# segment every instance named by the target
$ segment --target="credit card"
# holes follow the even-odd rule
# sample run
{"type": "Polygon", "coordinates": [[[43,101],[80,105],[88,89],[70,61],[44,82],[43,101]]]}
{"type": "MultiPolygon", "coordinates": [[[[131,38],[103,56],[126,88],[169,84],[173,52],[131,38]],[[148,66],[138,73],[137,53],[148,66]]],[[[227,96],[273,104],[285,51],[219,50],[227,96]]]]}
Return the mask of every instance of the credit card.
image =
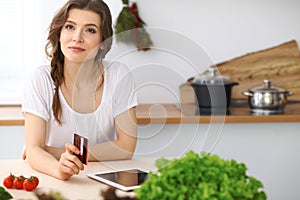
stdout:
{"type": "Polygon", "coordinates": [[[79,154],[75,154],[74,152],[74,156],[75,155],[79,158],[82,163],[87,165],[88,161],[88,139],[75,133],[74,132],[73,145],[75,145],[80,151],[80,153],[79,154]]]}

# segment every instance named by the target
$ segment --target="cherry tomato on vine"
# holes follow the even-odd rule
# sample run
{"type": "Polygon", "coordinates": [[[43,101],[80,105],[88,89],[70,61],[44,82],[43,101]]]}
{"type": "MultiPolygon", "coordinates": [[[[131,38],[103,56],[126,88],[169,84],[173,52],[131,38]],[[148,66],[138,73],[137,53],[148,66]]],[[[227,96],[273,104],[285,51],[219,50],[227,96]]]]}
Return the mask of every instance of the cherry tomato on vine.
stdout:
{"type": "Polygon", "coordinates": [[[13,184],[15,177],[11,174],[3,180],[3,185],[7,188],[12,188],[13,186],[13,184]]]}
{"type": "Polygon", "coordinates": [[[35,189],[36,188],[36,184],[33,180],[33,179],[28,178],[30,179],[25,179],[23,183],[23,189],[25,189],[27,191],[31,191],[35,189]]]}
{"type": "Polygon", "coordinates": [[[18,176],[17,178],[16,176],[13,182],[13,185],[15,189],[23,189],[23,183],[25,179],[23,176],[18,176]]]}
{"type": "Polygon", "coordinates": [[[36,176],[32,176],[29,178],[33,180],[32,181],[35,183],[35,187],[37,187],[39,184],[39,180],[36,176]]]}

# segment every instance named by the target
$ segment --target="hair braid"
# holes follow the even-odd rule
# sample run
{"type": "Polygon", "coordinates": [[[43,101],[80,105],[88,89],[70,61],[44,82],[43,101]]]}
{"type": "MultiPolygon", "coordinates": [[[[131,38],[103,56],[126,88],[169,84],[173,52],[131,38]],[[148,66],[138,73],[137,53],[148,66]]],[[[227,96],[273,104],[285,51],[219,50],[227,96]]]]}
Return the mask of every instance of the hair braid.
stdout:
{"type": "Polygon", "coordinates": [[[53,99],[52,108],[54,115],[55,120],[61,125],[62,124],[60,119],[62,114],[61,103],[60,104],[59,93],[59,87],[64,79],[63,71],[64,71],[63,61],[63,57],[59,56],[54,56],[52,60],[51,61],[51,75],[55,89],[53,99]]]}

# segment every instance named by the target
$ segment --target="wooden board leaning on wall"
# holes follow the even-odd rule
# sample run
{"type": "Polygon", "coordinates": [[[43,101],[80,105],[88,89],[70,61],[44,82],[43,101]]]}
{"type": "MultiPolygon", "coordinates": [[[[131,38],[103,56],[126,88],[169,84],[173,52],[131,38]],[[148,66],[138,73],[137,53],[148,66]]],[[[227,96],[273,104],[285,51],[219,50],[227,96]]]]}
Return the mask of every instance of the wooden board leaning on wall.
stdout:
{"type": "Polygon", "coordinates": [[[293,92],[293,94],[287,98],[290,100],[300,100],[300,51],[296,42],[297,41],[293,40],[274,47],[241,56],[228,61],[216,64],[221,74],[230,76],[231,80],[239,83],[238,86],[233,87],[232,92],[232,99],[246,99],[247,97],[242,94],[241,91],[246,91],[253,87],[262,85],[264,79],[270,79],[273,85],[293,92]]]}

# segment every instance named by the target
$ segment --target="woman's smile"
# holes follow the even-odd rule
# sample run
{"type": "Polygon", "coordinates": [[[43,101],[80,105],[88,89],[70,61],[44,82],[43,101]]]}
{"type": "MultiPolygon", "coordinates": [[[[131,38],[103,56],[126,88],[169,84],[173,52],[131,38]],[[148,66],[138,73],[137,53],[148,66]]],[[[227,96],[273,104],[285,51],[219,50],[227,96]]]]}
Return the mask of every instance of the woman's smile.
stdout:
{"type": "Polygon", "coordinates": [[[80,52],[87,51],[85,49],[77,46],[73,46],[69,47],[70,50],[74,52],[80,52]]]}

